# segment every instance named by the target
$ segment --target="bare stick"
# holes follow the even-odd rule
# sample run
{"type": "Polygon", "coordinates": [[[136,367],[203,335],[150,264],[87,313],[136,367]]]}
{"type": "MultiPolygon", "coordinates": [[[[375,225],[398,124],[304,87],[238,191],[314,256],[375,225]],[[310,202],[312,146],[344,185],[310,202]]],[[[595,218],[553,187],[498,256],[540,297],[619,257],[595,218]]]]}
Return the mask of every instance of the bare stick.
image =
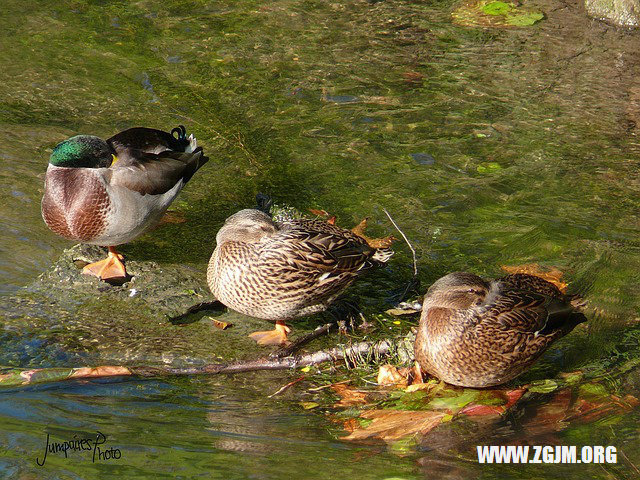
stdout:
{"type": "Polygon", "coordinates": [[[405,241],[412,253],[413,263],[413,267],[414,277],[416,277],[418,273],[416,253],[415,250],[405,234],[399,227],[385,208],[382,209],[396,229],[401,235],[405,241]]]}
{"type": "Polygon", "coordinates": [[[331,328],[336,326],[335,323],[328,323],[317,328],[308,334],[296,340],[291,344],[280,349],[271,354],[269,358],[281,358],[289,356],[292,354],[304,345],[317,338],[328,333],[331,329],[331,328]]]}
{"type": "Polygon", "coordinates": [[[252,371],[267,370],[283,370],[330,362],[343,361],[348,364],[356,364],[367,356],[376,358],[386,356],[395,350],[393,340],[384,340],[380,342],[362,342],[347,346],[342,346],[302,355],[279,358],[260,358],[252,360],[192,367],[175,368],[164,366],[153,367],[137,366],[128,367],[122,366],[110,366],[67,368],[47,368],[26,370],[16,369],[3,370],[0,374],[0,386],[18,387],[38,383],[49,383],[84,378],[126,377],[130,376],[147,377],[201,375],[232,374],[252,371]]]}
{"type": "Polygon", "coordinates": [[[272,398],[277,395],[278,395],[297,383],[305,379],[306,378],[304,375],[286,384],[274,393],[268,396],[267,398],[272,398]]]}

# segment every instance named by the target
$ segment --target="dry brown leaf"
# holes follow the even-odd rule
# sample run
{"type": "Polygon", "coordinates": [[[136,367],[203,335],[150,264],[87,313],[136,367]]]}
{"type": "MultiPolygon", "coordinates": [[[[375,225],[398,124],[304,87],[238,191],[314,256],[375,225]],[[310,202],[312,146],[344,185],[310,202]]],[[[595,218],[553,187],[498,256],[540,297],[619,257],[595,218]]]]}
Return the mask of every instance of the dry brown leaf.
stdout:
{"type": "Polygon", "coordinates": [[[332,225],[335,225],[336,220],[336,216],[334,215],[330,215],[326,210],[320,209],[309,209],[309,211],[313,214],[326,219],[326,222],[332,225]]]}
{"type": "Polygon", "coordinates": [[[415,383],[406,387],[405,392],[410,393],[421,390],[431,390],[437,384],[429,383],[415,383]]]}
{"type": "Polygon", "coordinates": [[[389,248],[396,239],[391,235],[386,237],[376,238],[371,238],[365,235],[365,231],[367,226],[368,218],[365,218],[357,225],[351,229],[352,233],[364,239],[370,247],[375,248],[389,248]]]}
{"type": "Polygon", "coordinates": [[[522,273],[537,276],[555,285],[565,294],[568,284],[562,280],[563,274],[558,268],[553,267],[545,271],[537,264],[533,263],[534,264],[527,264],[515,266],[508,266],[504,265],[500,267],[502,270],[510,274],[522,273]]]}
{"type": "Polygon", "coordinates": [[[535,415],[524,421],[523,425],[528,435],[536,435],[563,430],[567,426],[566,419],[570,408],[572,396],[572,389],[566,388],[554,393],[550,401],[540,406],[536,411],[535,415]]]}
{"type": "Polygon", "coordinates": [[[344,407],[364,404],[368,403],[368,392],[359,391],[345,384],[335,384],[330,387],[340,396],[340,401],[333,406],[338,407],[344,407]]]}
{"type": "Polygon", "coordinates": [[[159,224],[180,224],[186,222],[186,218],[184,212],[174,211],[167,211],[160,220],[159,224]]]}
{"type": "Polygon", "coordinates": [[[223,330],[225,330],[233,326],[233,324],[228,322],[220,321],[216,319],[210,317],[211,320],[213,325],[217,328],[223,330]]]}
{"type": "Polygon", "coordinates": [[[380,366],[379,371],[377,378],[377,383],[380,385],[386,385],[391,386],[406,387],[408,384],[408,370],[403,373],[394,366],[389,364],[384,365],[380,366]]]}
{"type": "Polygon", "coordinates": [[[378,439],[387,442],[410,436],[426,434],[438,425],[446,414],[442,412],[428,411],[409,411],[387,410],[372,410],[362,413],[359,418],[373,421],[365,427],[357,428],[347,436],[342,438],[343,440],[356,441],[371,440],[378,439]]]}
{"type": "Polygon", "coordinates": [[[352,233],[363,238],[365,238],[365,231],[367,226],[368,218],[364,218],[360,223],[351,229],[352,233]]]}
{"type": "Polygon", "coordinates": [[[402,76],[405,82],[412,84],[422,84],[425,77],[425,75],[421,73],[413,71],[406,71],[402,73],[402,76]]]}
{"type": "Polygon", "coordinates": [[[320,217],[329,217],[331,216],[326,210],[322,209],[314,209],[310,208],[309,211],[313,214],[320,217]]]}
{"type": "Polygon", "coordinates": [[[342,421],[342,422],[344,430],[351,433],[358,429],[360,426],[356,418],[351,418],[347,419],[342,421]]]}

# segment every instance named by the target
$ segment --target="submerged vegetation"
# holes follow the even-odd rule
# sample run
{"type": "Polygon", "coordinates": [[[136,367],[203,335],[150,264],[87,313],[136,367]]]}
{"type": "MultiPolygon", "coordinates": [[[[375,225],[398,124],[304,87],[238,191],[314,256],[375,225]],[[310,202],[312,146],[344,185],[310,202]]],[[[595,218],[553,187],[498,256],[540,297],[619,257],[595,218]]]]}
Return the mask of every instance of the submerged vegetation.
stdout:
{"type": "MultiPolygon", "coordinates": [[[[243,1],[37,2],[9,0],[2,11],[0,94],[0,232],[0,283],[3,329],[0,338],[0,378],[17,381],[1,391],[0,473],[11,478],[65,471],[84,478],[176,475],[191,478],[206,470],[225,478],[327,476],[338,467],[343,475],[364,478],[412,478],[444,471],[455,478],[477,474],[474,445],[531,441],[554,444],[618,445],[624,452],[616,466],[483,466],[487,478],[518,478],[523,475],[566,478],[633,476],[640,461],[637,400],[640,396],[638,216],[640,208],[637,129],[640,124],[637,37],[588,20],[581,8],[549,2],[482,2],[483,16],[504,23],[526,11],[526,28],[476,28],[451,21],[463,4],[451,1],[243,1]],[[589,299],[588,322],[557,343],[532,369],[497,392],[456,389],[436,383],[378,387],[378,365],[391,360],[402,378],[410,359],[379,359],[378,363],[309,365],[291,372],[257,372],[244,375],[97,379],[23,386],[23,370],[58,368],[60,376],[74,367],[105,365],[189,368],[263,357],[266,353],[245,336],[263,323],[231,312],[196,313],[178,324],[170,321],[194,304],[211,300],[204,275],[217,230],[229,214],[252,205],[258,191],[301,211],[326,209],[348,228],[369,216],[372,237],[393,233],[385,208],[416,247],[421,287],[410,294],[414,302],[434,280],[453,270],[467,270],[486,277],[499,276],[501,266],[534,263],[563,271],[570,290],[589,299]],[[97,250],[73,247],[49,234],[40,217],[43,173],[53,146],[78,132],[106,137],[135,124],[167,129],[184,123],[211,159],[172,205],[181,222],[163,225],[122,249],[135,280],[118,288],[79,275],[78,266],[100,257],[97,250]],[[115,472],[76,456],[50,456],[43,471],[34,462],[48,432],[58,441],[99,429],[123,453],[115,472]],[[217,329],[210,317],[229,326],[217,329]]],[[[305,347],[305,353],[380,338],[403,339],[416,324],[416,316],[390,314],[413,276],[411,251],[399,242],[389,267],[355,285],[348,296],[364,312],[347,338],[335,332],[305,347]]],[[[321,320],[313,317],[296,324],[296,332],[312,331],[321,320]]]]}

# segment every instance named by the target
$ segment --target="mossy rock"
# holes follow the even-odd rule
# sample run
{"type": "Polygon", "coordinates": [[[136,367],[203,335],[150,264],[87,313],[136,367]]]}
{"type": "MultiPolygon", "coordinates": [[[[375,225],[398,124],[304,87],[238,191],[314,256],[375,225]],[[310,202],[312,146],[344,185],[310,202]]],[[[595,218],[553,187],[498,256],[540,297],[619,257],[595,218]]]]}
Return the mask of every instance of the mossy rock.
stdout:
{"type": "Polygon", "coordinates": [[[463,26],[504,28],[525,27],[533,25],[545,18],[544,14],[537,10],[517,5],[511,2],[496,0],[470,0],[462,3],[452,11],[453,22],[463,26]]]}
{"type": "Polygon", "coordinates": [[[640,28],[640,0],[585,0],[585,8],[590,16],[618,26],[640,28]]]}
{"type": "MultiPolygon", "coordinates": [[[[82,264],[105,258],[105,250],[96,246],[77,245],[64,251],[56,263],[31,284],[2,300],[3,336],[10,337],[2,345],[11,345],[0,355],[0,365],[27,367],[56,367],[98,364],[138,365],[171,365],[176,367],[229,361],[268,353],[268,349],[258,346],[247,336],[250,331],[271,329],[267,322],[241,315],[224,309],[192,315],[179,323],[170,321],[193,305],[214,300],[206,285],[206,264],[163,264],[126,258],[127,269],[132,278],[122,285],[114,286],[80,273],[82,264]],[[222,331],[214,326],[209,316],[234,325],[222,331]]],[[[302,334],[305,330],[296,327],[296,333],[302,334]]]]}

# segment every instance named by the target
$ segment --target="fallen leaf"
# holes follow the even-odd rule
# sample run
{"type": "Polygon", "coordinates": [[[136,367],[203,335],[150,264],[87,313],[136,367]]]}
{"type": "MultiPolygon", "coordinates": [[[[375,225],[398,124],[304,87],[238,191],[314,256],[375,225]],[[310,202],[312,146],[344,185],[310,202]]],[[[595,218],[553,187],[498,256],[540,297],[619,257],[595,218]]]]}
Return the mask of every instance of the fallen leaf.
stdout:
{"type": "Polygon", "coordinates": [[[483,392],[477,402],[465,406],[460,413],[471,416],[500,415],[504,413],[518,401],[527,390],[524,388],[506,391],[504,390],[488,390],[483,392]],[[492,404],[496,401],[505,403],[500,404],[492,404]]]}
{"type": "Polygon", "coordinates": [[[413,71],[407,71],[402,73],[402,76],[405,82],[412,84],[422,84],[425,77],[425,75],[421,73],[413,71]]]}
{"type": "Polygon", "coordinates": [[[551,400],[540,406],[535,410],[535,415],[528,417],[524,420],[523,425],[528,435],[538,435],[563,430],[567,425],[566,418],[568,414],[571,403],[572,395],[572,388],[566,388],[555,392],[551,400]]]}
{"type": "Polygon", "coordinates": [[[532,382],[528,388],[529,391],[533,393],[550,393],[556,390],[559,386],[557,382],[553,380],[549,379],[544,380],[532,382]]]}
{"type": "Polygon", "coordinates": [[[400,387],[406,387],[408,384],[408,372],[404,375],[400,373],[398,369],[394,366],[389,364],[384,365],[380,366],[377,378],[377,383],[380,385],[390,386],[394,385],[400,387]]]}
{"type": "Polygon", "coordinates": [[[364,218],[360,223],[351,229],[352,233],[363,238],[365,238],[365,231],[367,226],[368,218],[364,218]]]}
{"type": "Polygon", "coordinates": [[[217,328],[223,330],[225,330],[232,327],[233,325],[232,323],[221,321],[211,317],[209,317],[212,322],[213,326],[217,328]]]}
{"type": "Polygon", "coordinates": [[[322,209],[321,210],[315,209],[309,209],[309,211],[313,214],[326,219],[326,222],[332,225],[335,225],[336,220],[336,216],[335,215],[331,215],[326,211],[322,209]]]}
{"type": "Polygon", "coordinates": [[[436,384],[430,383],[415,383],[406,387],[405,392],[410,393],[421,390],[430,390],[434,388],[436,384]]]}
{"type": "Polygon", "coordinates": [[[348,432],[352,432],[361,427],[360,423],[358,422],[356,418],[351,418],[341,421],[343,425],[344,430],[348,432]]]}
{"type": "Polygon", "coordinates": [[[504,265],[500,267],[502,270],[510,274],[522,273],[537,276],[555,285],[565,294],[568,284],[562,281],[563,273],[558,268],[553,267],[548,270],[542,270],[538,264],[532,263],[534,264],[527,264],[516,266],[508,266],[504,265]]]}
{"type": "Polygon", "coordinates": [[[368,402],[368,393],[366,392],[359,391],[345,384],[333,384],[330,388],[340,396],[340,401],[333,406],[338,407],[343,407],[369,403],[368,402]]]}
{"type": "Polygon", "coordinates": [[[360,419],[370,420],[370,422],[364,427],[354,429],[348,436],[342,437],[343,440],[353,441],[376,440],[381,440],[387,442],[391,442],[406,437],[416,435],[425,435],[434,428],[441,423],[446,414],[442,412],[428,411],[371,410],[360,414],[360,419]]]}
{"type": "Polygon", "coordinates": [[[389,248],[396,239],[391,235],[386,237],[376,238],[371,238],[365,235],[365,230],[367,226],[368,218],[364,218],[360,223],[351,229],[352,233],[364,239],[370,247],[375,248],[389,248]]]}
{"type": "Polygon", "coordinates": [[[314,209],[310,208],[309,211],[313,214],[320,217],[330,217],[330,215],[326,210],[320,209],[314,209]]]}
{"type": "Polygon", "coordinates": [[[161,219],[159,223],[160,225],[165,224],[181,224],[186,222],[186,218],[184,212],[174,211],[167,211],[161,219]]]}
{"type": "Polygon", "coordinates": [[[316,402],[308,401],[303,401],[298,403],[304,408],[302,409],[309,410],[319,407],[318,406],[320,405],[316,402]]]}

